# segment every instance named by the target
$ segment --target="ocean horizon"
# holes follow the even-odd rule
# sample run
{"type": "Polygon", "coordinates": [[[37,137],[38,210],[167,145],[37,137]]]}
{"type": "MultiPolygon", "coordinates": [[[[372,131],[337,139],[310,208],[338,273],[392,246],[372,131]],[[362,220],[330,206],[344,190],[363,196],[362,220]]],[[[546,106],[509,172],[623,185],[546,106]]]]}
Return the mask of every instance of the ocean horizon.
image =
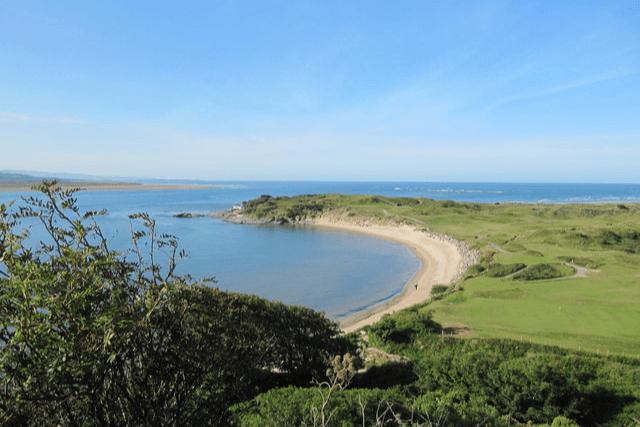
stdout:
{"type": "MultiPolygon", "coordinates": [[[[146,190],[82,191],[77,194],[78,204],[82,210],[107,209],[108,215],[98,221],[110,241],[112,249],[123,250],[129,246],[131,224],[128,215],[144,211],[156,220],[158,233],[169,233],[179,237],[180,247],[190,252],[190,258],[179,261],[179,273],[188,273],[197,279],[215,276],[221,289],[258,295],[290,304],[303,305],[326,313],[328,317],[339,320],[392,298],[400,292],[422,265],[409,249],[395,242],[370,236],[304,226],[258,226],[231,224],[215,218],[174,218],[175,214],[182,212],[207,213],[229,209],[235,204],[267,194],[275,196],[328,193],[379,195],[395,197],[424,197],[436,200],[449,200],[482,203],[640,203],[640,184],[549,184],[471,183],[369,182],[204,181],[199,184],[223,185],[219,188],[176,190],[146,190]]],[[[0,204],[24,196],[34,196],[34,192],[0,192],[0,204]]]]}

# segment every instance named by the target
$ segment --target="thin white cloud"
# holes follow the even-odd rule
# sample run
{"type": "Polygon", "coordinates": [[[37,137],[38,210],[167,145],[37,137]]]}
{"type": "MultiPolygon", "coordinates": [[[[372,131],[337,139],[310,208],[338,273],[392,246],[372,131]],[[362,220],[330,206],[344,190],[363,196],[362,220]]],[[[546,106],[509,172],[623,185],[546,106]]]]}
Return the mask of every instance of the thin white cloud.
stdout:
{"type": "Polygon", "coordinates": [[[84,124],[85,122],[86,121],[70,116],[59,116],[49,119],[49,121],[54,122],[61,123],[80,124],[84,124]]]}
{"type": "Polygon", "coordinates": [[[578,80],[560,85],[535,91],[525,92],[509,97],[501,99],[493,103],[486,107],[487,110],[493,109],[509,103],[524,100],[540,98],[564,92],[582,87],[636,74],[640,72],[638,69],[630,71],[615,71],[603,73],[591,76],[578,80]]]}
{"type": "Polygon", "coordinates": [[[25,122],[31,120],[31,117],[28,115],[23,113],[19,113],[8,111],[0,111],[0,122],[12,122],[16,121],[21,122],[25,122]]]}
{"type": "Polygon", "coordinates": [[[0,111],[0,122],[48,122],[59,123],[80,124],[84,124],[85,121],[76,117],[66,115],[62,115],[47,117],[35,117],[25,113],[19,113],[11,111],[0,111]]]}

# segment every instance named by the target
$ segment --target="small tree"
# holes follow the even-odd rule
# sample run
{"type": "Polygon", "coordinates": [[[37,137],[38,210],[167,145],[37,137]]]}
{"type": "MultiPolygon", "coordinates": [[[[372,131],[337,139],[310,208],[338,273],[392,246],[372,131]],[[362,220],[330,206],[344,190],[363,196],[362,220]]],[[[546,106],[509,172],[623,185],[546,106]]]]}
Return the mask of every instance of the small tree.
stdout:
{"type": "Polygon", "coordinates": [[[131,215],[131,220],[142,221],[143,228],[132,231],[134,261],[128,260],[125,253],[110,250],[94,218],[105,211],[81,213],[76,205],[75,190],[62,191],[55,181],[45,182],[38,188],[45,195],[44,201],[31,196],[16,212],[11,204],[0,207],[0,425],[133,426],[225,425],[228,407],[253,396],[262,378],[274,368],[311,378],[312,369],[335,348],[337,353],[345,350],[337,325],[309,309],[291,308],[256,297],[224,292],[175,273],[176,261],[181,256],[175,236],[156,234],[154,221],[146,214],[131,215]],[[26,246],[27,232],[18,228],[28,217],[39,221],[50,239],[35,250],[26,246]],[[157,262],[158,253],[164,253],[169,260],[163,269],[157,262]]]}

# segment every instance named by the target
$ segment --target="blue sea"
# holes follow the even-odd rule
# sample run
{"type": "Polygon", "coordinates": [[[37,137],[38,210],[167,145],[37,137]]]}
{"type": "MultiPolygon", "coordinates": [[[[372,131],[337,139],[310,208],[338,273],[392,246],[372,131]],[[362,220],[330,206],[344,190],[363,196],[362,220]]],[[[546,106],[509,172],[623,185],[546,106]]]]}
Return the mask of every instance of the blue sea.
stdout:
{"type": "MultiPolygon", "coordinates": [[[[222,188],[178,190],[84,191],[77,194],[79,206],[85,210],[108,209],[108,214],[99,222],[113,249],[122,250],[129,248],[132,223],[127,216],[139,212],[146,212],[156,219],[157,232],[173,234],[179,238],[180,246],[190,252],[190,257],[179,262],[179,271],[200,278],[215,276],[221,289],[254,294],[289,304],[303,305],[326,313],[328,317],[339,320],[395,296],[422,265],[409,249],[393,242],[368,236],[304,226],[259,226],[231,224],[209,217],[184,219],[174,218],[174,214],[182,212],[208,213],[228,209],[234,204],[267,194],[274,196],[327,193],[382,195],[398,197],[422,197],[482,203],[511,202],[534,203],[611,203],[640,202],[640,184],[557,184],[369,182],[199,182],[198,183],[222,185],[222,188]]],[[[34,193],[0,193],[0,204],[34,193]]]]}

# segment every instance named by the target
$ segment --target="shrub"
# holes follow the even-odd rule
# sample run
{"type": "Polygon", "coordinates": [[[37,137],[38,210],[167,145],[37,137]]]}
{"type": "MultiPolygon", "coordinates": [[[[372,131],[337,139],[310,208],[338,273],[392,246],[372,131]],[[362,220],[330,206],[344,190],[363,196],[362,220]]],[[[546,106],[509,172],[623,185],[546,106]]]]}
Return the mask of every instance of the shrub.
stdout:
{"type": "Polygon", "coordinates": [[[475,264],[471,266],[470,266],[467,271],[467,274],[473,275],[477,275],[480,274],[485,271],[485,267],[479,264],[475,264]]]}
{"type": "Polygon", "coordinates": [[[374,345],[377,343],[381,345],[390,344],[407,344],[432,333],[438,332],[442,329],[439,324],[432,320],[433,315],[431,311],[423,311],[419,310],[419,305],[402,310],[394,315],[386,315],[380,321],[369,328],[369,338],[374,345]]]}
{"type": "Polygon", "coordinates": [[[449,288],[447,285],[433,285],[430,292],[431,294],[431,296],[435,296],[440,295],[446,292],[449,288]]]}
{"type": "Polygon", "coordinates": [[[408,399],[397,392],[377,389],[338,390],[331,395],[324,408],[322,396],[317,388],[289,388],[275,389],[256,397],[253,401],[233,407],[235,414],[234,420],[236,425],[243,427],[279,427],[324,426],[358,427],[364,425],[395,425],[396,418],[393,413],[404,419],[411,419],[411,412],[405,403],[408,399]],[[323,424],[319,412],[324,409],[325,417],[330,419],[323,424]]]}
{"type": "Polygon", "coordinates": [[[551,425],[551,427],[580,427],[576,422],[570,419],[563,416],[557,416],[553,421],[551,425]]]}
{"type": "Polygon", "coordinates": [[[415,206],[420,204],[420,203],[419,199],[406,197],[401,197],[403,198],[394,198],[391,200],[395,203],[397,207],[406,206],[415,206]]]}
{"type": "Polygon", "coordinates": [[[324,361],[333,354],[342,354],[352,347],[349,342],[339,338],[339,326],[313,310],[302,307],[290,307],[253,296],[224,292],[174,273],[179,254],[176,237],[155,234],[155,222],[145,214],[130,215],[131,220],[142,221],[143,229],[133,231],[133,254],[136,262],[128,261],[122,253],[111,251],[98,225],[85,223],[102,212],[79,212],[73,190],[63,192],[54,182],[44,182],[39,188],[46,196],[45,201],[31,196],[16,214],[8,206],[0,205],[0,373],[0,422],[4,425],[165,425],[227,426],[226,417],[229,405],[253,396],[273,370],[286,373],[292,378],[307,381],[324,370],[324,361]],[[40,221],[50,239],[34,251],[25,246],[29,233],[22,231],[20,221],[31,217],[40,221]],[[153,261],[160,250],[168,252],[168,266],[164,269],[153,261]]]}
{"type": "Polygon", "coordinates": [[[532,266],[521,272],[515,274],[512,278],[514,280],[522,280],[526,281],[541,280],[557,278],[566,276],[563,272],[557,268],[549,264],[537,264],[532,266]]]}
{"type": "Polygon", "coordinates": [[[566,256],[558,256],[557,258],[562,261],[566,262],[580,266],[593,269],[597,268],[602,265],[602,263],[592,259],[586,257],[566,256]]]}
{"type": "Polygon", "coordinates": [[[496,264],[490,265],[488,270],[486,271],[486,275],[490,277],[504,277],[517,272],[525,268],[527,265],[520,263],[515,263],[513,264],[508,264],[504,265],[500,264],[496,264]]]}

